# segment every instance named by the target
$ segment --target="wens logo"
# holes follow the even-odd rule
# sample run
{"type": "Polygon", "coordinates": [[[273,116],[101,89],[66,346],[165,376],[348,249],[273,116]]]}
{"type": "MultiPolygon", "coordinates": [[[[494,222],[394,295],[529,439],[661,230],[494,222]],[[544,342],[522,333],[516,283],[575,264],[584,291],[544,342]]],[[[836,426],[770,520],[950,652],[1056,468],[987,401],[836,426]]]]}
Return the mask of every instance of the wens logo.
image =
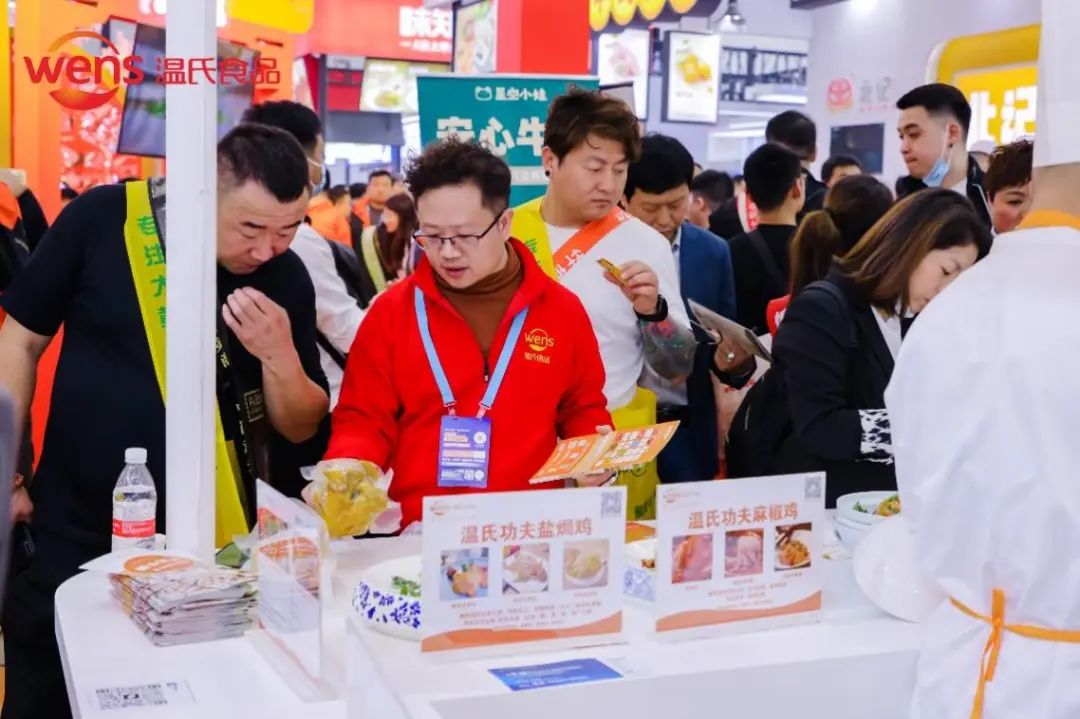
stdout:
{"type": "Polygon", "coordinates": [[[117,48],[109,39],[98,33],[81,30],[62,35],[50,45],[47,56],[35,60],[24,56],[23,60],[31,81],[35,84],[58,85],[63,78],[70,85],[57,88],[49,93],[59,104],[74,110],[89,110],[102,106],[116,95],[122,84],[139,84],[146,78],[141,66],[142,58],[138,56],[121,57],[117,48]],[[71,52],[59,53],[68,43],[81,38],[98,41],[113,54],[108,56],[91,57],[71,52]],[[73,86],[97,86],[93,91],[82,89],[73,86]]]}

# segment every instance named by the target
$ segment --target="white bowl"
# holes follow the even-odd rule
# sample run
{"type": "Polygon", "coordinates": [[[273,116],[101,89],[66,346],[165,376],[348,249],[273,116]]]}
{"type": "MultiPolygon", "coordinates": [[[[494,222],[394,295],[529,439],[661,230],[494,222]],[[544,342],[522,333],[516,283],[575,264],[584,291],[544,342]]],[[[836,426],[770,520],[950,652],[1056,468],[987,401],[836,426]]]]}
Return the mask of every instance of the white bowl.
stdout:
{"type": "Polygon", "coordinates": [[[865,594],[882,610],[898,618],[912,622],[922,622],[947,598],[945,592],[922,572],[915,550],[915,543],[906,520],[901,514],[887,519],[866,533],[854,552],[854,570],[856,581],[865,594]]]}
{"type": "Polygon", "coordinates": [[[870,528],[871,525],[859,524],[842,519],[838,516],[833,519],[834,526],[842,546],[850,552],[853,552],[863,537],[870,528]]]}
{"type": "Polygon", "coordinates": [[[857,524],[870,525],[879,524],[888,518],[872,513],[881,502],[898,493],[894,491],[875,491],[873,492],[862,492],[843,495],[837,499],[836,508],[836,516],[857,524]],[[860,504],[869,511],[861,512],[855,509],[855,504],[860,504]]]}

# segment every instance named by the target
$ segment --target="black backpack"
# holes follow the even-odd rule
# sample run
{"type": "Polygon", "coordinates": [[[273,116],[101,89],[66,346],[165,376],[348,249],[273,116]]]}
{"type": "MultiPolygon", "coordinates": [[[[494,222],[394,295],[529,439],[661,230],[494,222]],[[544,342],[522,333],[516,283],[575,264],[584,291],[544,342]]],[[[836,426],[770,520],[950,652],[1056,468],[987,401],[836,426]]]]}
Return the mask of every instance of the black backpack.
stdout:
{"type": "MultiPolygon", "coordinates": [[[[330,247],[334,258],[336,272],[343,282],[347,292],[357,303],[361,308],[366,309],[374,295],[374,287],[361,270],[359,260],[352,249],[332,240],[325,240],[330,247]]],[[[316,339],[318,344],[337,365],[344,369],[347,359],[346,355],[340,352],[321,331],[316,331],[316,339]]]]}
{"type": "MultiPolygon", "coordinates": [[[[783,444],[793,431],[785,385],[771,367],[748,391],[734,417],[728,435],[726,449],[728,476],[732,478],[758,477],[776,474],[775,460],[783,444]]],[[[820,281],[807,286],[803,291],[824,291],[836,298],[846,308],[847,301],[842,291],[832,282],[820,281]]],[[[852,344],[856,342],[853,329],[852,344]]]]}
{"type": "Polygon", "coordinates": [[[773,461],[791,430],[790,414],[786,405],[786,395],[781,381],[770,367],[748,391],[734,417],[728,435],[726,449],[728,477],[733,478],[758,477],[773,474],[773,461]]]}

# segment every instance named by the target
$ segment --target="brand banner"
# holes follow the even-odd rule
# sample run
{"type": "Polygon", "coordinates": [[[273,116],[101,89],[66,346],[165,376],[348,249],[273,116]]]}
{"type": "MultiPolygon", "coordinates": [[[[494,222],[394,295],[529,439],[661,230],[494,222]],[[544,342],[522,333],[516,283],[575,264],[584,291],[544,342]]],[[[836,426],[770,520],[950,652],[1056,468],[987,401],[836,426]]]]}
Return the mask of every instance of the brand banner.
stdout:
{"type": "Polygon", "coordinates": [[[544,129],[549,107],[554,98],[564,93],[572,86],[597,90],[599,80],[590,77],[490,75],[456,76],[427,76],[417,77],[421,137],[422,145],[454,135],[465,141],[478,141],[507,162],[511,169],[513,180],[511,205],[516,206],[544,194],[547,181],[542,168],[541,151],[544,144],[544,129]]]}

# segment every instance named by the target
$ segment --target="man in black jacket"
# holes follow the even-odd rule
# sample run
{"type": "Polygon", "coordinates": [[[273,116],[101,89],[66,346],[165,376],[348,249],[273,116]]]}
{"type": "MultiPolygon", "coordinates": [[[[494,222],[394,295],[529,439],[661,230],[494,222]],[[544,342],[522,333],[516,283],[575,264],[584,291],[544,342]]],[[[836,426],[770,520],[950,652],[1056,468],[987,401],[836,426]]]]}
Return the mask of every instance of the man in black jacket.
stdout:
{"type": "Polygon", "coordinates": [[[977,213],[987,226],[991,227],[991,215],[984,189],[984,173],[975,160],[966,151],[972,113],[970,105],[961,91],[950,85],[936,83],[918,87],[905,94],[896,104],[901,113],[898,126],[901,143],[901,152],[910,175],[897,181],[898,194],[902,197],[927,187],[945,187],[966,196],[973,204],[977,213]]]}
{"type": "Polygon", "coordinates": [[[804,207],[800,214],[799,219],[810,212],[822,209],[827,189],[826,185],[818,180],[810,171],[811,166],[817,159],[817,134],[815,122],[803,113],[793,110],[789,110],[774,116],[766,126],[766,141],[781,145],[797,155],[800,161],[805,179],[806,190],[804,207]]]}
{"type": "MultiPolygon", "coordinates": [[[[809,171],[817,156],[817,134],[815,122],[802,112],[790,110],[775,115],[766,125],[766,141],[786,148],[798,157],[805,180],[805,201],[797,219],[797,223],[809,212],[822,209],[828,188],[809,171]]],[[[740,218],[736,201],[732,198],[721,206],[709,217],[709,230],[718,236],[729,239],[748,229],[740,218]]],[[[758,199],[751,190],[750,197],[756,204],[758,199]]]]}
{"type": "Polygon", "coordinates": [[[744,169],[748,191],[757,203],[760,223],[754,231],[734,237],[729,243],[735,276],[736,302],[739,323],[760,335],[767,333],[766,309],[769,302],[788,293],[790,288],[790,246],[807,193],[806,178],[797,155],[779,144],[767,143],[757,149],[747,158],[744,169]]]}

